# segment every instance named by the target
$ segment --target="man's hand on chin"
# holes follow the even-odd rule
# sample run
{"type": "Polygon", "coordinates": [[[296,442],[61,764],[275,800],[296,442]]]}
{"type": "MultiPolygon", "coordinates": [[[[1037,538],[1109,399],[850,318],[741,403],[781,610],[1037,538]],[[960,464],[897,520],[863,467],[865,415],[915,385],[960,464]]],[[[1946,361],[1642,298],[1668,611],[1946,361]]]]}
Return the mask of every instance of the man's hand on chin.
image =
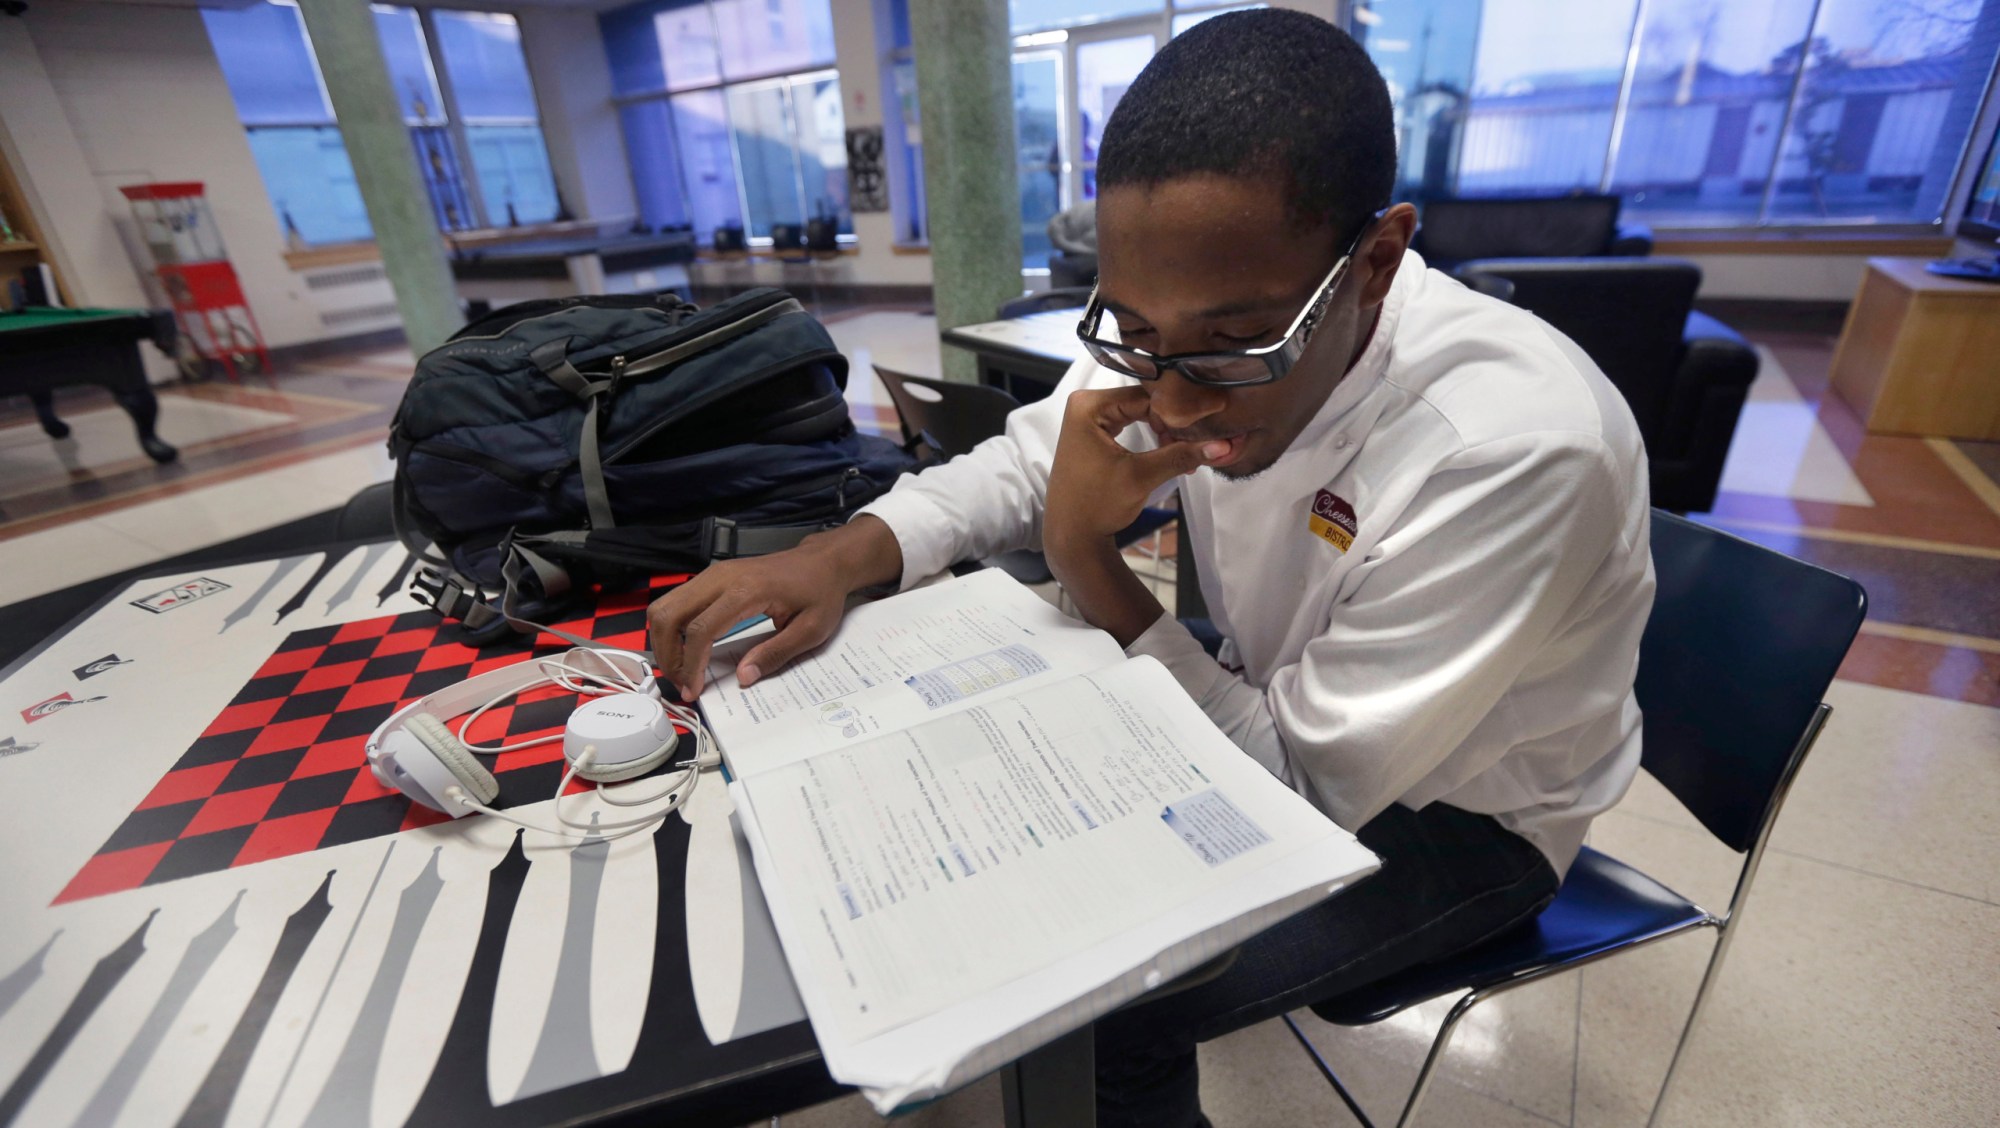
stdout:
{"type": "Polygon", "coordinates": [[[1228,451],[1227,443],[1173,443],[1148,452],[1134,453],[1119,445],[1116,437],[1130,425],[1146,419],[1149,399],[1143,387],[1075,392],[1069,397],[1050,476],[1043,523],[1044,552],[1052,571],[1086,621],[1112,635],[1123,646],[1129,646],[1165,612],[1151,592],[1123,561],[1114,541],[1114,535],[1137,519],[1151,494],[1168,481],[1187,474],[1228,451]]]}

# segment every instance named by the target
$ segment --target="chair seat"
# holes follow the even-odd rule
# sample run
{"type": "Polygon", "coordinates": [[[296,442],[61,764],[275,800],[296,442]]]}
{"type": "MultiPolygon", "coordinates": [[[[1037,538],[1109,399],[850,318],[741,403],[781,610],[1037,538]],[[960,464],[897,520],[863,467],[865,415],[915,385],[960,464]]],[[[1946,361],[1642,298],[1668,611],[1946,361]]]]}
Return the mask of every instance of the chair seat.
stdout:
{"type": "Polygon", "coordinates": [[[1710,921],[1709,914],[1655,880],[1613,858],[1585,847],[1572,865],[1555,899],[1536,918],[1472,949],[1439,962],[1423,965],[1351,993],[1313,1004],[1312,1011],[1327,1022],[1355,1027],[1380,1021],[1408,1007],[1448,993],[1481,988],[1511,980],[1554,965],[1566,965],[1710,921]]]}
{"type": "Polygon", "coordinates": [[[1134,522],[1118,532],[1114,537],[1115,544],[1122,549],[1141,540],[1179,518],[1179,510],[1144,506],[1140,515],[1134,522]]]}

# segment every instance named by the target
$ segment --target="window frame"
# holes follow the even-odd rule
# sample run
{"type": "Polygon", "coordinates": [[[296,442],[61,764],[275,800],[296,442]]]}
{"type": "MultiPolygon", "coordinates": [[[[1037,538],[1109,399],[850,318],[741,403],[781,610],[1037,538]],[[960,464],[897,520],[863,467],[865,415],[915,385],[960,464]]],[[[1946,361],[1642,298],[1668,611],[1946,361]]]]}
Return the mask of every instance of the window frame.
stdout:
{"type": "MultiPolygon", "coordinates": [[[[461,228],[447,228],[438,216],[439,231],[447,237],[513,229],[495,222],[486,205],[484,190],[451,77],[433,15],[438,9],[427,5],[372,1],[368,5],[370,18],[392,11],[416,16],[416,29],[422,41],[424,64],[439,98],[431,116],[422,120],[411,119],[398,99],[398,118],[415,146],[417,130],[443,130],[469,222],[461,228]]],[[[240,126],[247,137],[261,131],[340,128],[318,57],[302,15],[295,15],[298,33],[318,91],[323,119],[244,122],[241,107],[236,107],[240,126]]],[[[541,98],[532,68],[525,68],[536,115],[531,119],[481,118],[478,125],[532,126],[542,135],[543,151],[548,153],[541,98]]],[[[519,13],[506,7],[479,7],[451,11],[509,18],[519,28],[519,13]]],[[[562,209],[561,186],[551,159],[548,172],[558,200],[556,217],[549,221],[522,222],[523,228],[560,220],[562,209]]],[[[376,238],[371,224],[364,239],[305,244],[310,249],[371,242],[376,238]]],[[[266,183],[265,194],[283,236],[284,215],[266,183]]],[[[265,0],[273,6],[297,10],[297,0],[265,0]]],[[[426,184],[428,201],[436,217],[442,205],[426,184]]]]}
{"type": "MultiPolygon", "coordinates": [[[[1964,185],[1979,129],[2000,88],[2000,59],[1989,65],[1966,135],[1957,140],[1957,152],[1936,217],[1880,219],[1868,214],[1807,217],[1778,207],[1785,165],[1795,156],[1792,132],[1803,93],[1813,80],[1817,64],[1808,56],[1789,77],[1774,141],[1754,215],[1706,221],[1697,216],[1653,218],[1642,213],[1631,216],[1659,232],[1696,238],[1745,233],[1779,242],[1821,236],[1838,239],[1860,231],[1885,235],[1935,235],[1955,229],[1957,217],[1951,208],[1964,185]]],[[[1617,185],[1618,168],[1641,64],[1652,0],[1637,0],[1629,27],[1616,92],[1608,107],[1612,121],[1595,190],[1629,199],[1634,190],[1617,185]]],[[[1810,43],[1821,30],[1826,0],[1812,0],[1805,24],[1804,41],[1810,43]]],[[[1348,3],[1345,27],[1360,39],[1371,22],[1360,15],[1362,4],[1348,3]]],[[[1452,190],[1460,191],[1464,148],[1471,129],[1462,127],[1457,135],[1452,190]]],[[[1467,121],[1474,116],[1468,99],[1467,121]]]]}
{"type": "MultiPolygon", "coordinates": [[[[746,247],[766,251],[775,245],[772,236],[751,234],[753,226],[730,90],[768,86],[783,89],[785,111],[792,127],[794,194],[799,203],[801,225],[813,216],[808,206],[798,145],[796,87],[801,81],[841,80],[836,57],[798,69],[781,67],[730,78],[722,61],[720,28],[709,0],[696,0],[685,7],[699,6],[707,14],[714,32],[717,78],[677,85],[668,71],[664,53],[661,60],[662,86],[656,90],[611,95],[610,104],[615,111],[647,103],[661,103],[669,121],[673,121],[674,164],[686,221],[693,225],[692,196],[687,181],[686,163],[680,151],[679,114],[672,100],[677,97],[710,91],[720,95],[724,127],[728,137],[739,222],[743,228],[746,247]]],[[[836,245],[846,250],[857,245],[856,233],[837,233],[836,245]]],[[[694,232],[697,245],[712,247],[713,231],[708,231],[706,243],[700,230],[694,232]]],[[[848,211],[851,226],[851,202],[848,211]]]]}

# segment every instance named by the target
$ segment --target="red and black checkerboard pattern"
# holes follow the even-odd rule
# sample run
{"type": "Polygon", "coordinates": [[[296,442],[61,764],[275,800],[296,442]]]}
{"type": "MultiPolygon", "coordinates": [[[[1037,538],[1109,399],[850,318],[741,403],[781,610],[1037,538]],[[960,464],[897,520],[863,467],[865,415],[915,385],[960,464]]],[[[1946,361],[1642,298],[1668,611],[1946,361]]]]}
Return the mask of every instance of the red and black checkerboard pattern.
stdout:
{"type": "MultiPolygon", "coordinates": [[[[365,745],[372,732],[400,706],[479,674],[530,659],[528,638],[478,649],[450,640],[451,631],[433,612],[421,611],[293,632],[57,896],[59,904],[441,823],[448,818],[378,784],[365,763],[365,745]]],[[[490,710],[470,732],[477,743],[509,742],[560,732],[579,696],[549,685],[490,710]]],[[[613,646],[644,650],[646,606],[684,576],[656,578],[650,588],[603,596],[589,615],[555,624],[560,629],[613,646]]],[[[501,784],[500,807],[545,800],[562,775],[561,744],[553,742],[484,760],[501,784]]],[[[571,644],[546,633],[532,641],[534,658],[558,654],[571,644]]]]}

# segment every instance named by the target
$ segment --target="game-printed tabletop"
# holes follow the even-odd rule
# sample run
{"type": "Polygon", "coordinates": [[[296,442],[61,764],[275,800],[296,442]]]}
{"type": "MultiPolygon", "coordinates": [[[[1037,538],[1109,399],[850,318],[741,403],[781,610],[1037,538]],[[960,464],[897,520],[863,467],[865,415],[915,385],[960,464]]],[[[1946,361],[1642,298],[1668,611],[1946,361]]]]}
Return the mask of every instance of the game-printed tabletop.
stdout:
{"type": "MultiPolygon", "coordinates": [[[[671,1106],[676,1097],[772,1070],[815,1071],[817,1057],[719,778],[709,780],[653,833],[581,844],[476,815],[453,822],[379,785],[362,758],[368,735],[398,706],[487,670],[567,648],[551,635],[472,650],[402,592],[413,562],[401,546],[359,545],[136,583],[0,679],[0,920],[0,1124],[295,1126],[560,1123],[671,1106]]],[[[543,823],[562,768],[559,742],[489,758],[507,806],[543,823]]],[[[559,732],[576,696],[550,686],[490,711],[470,733],[484,743],[559,732]]],[[[590,613],[557,626],[609,645],[644,649],[644,607],[673,577],[601,599],[590,613]]],[[[595,800],[569,797],[566,812],[589,810],[595,800]]]]}

